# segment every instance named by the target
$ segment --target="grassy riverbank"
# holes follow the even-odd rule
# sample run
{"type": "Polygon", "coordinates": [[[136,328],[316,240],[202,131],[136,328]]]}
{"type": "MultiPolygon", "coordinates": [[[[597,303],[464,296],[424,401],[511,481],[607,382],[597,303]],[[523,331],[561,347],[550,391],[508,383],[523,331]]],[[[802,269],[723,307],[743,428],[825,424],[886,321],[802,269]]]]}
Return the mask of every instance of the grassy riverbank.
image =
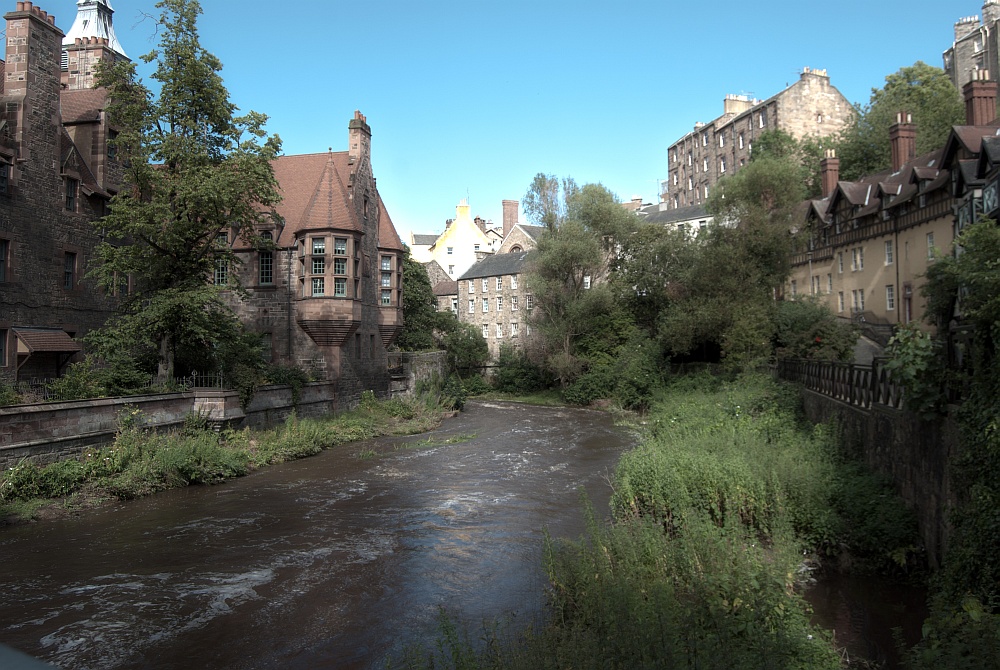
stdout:
{"type": "Polygon", "coordinates": [[[636,667],[721,668],[838,668],[842,661],[829,634],[810,625],[808,608],[799,594],[801,584],[823,562],[844,564],[849,555],[855,568],[903,574],[916,537],[913,519],[879,480],[838,457],[835,438],[826,428],[807,426],[797,416],[797,393],[765,376],[751,375],[728,382],[707,375],[680,379],[657,400],[646,420],[642,444],[622,457],[613,480],[612,524],[597,522],[592,512],[587,536],[576,542],[548,542],[546,567],[551,585],[549,621],[537,630],[515,636],[490,634],[484,651],[447,627],[437,652],[414,651],[406,663],[409,667],[484,668],[629,668],[636,667]]]}
{"type": "Polygon", "coordinates": [[[39,516],[57,515],[110,500],[134,499],[167,489],[195,484],[209,484],[244,475],[260,467],[313,455],[332,447],[385,435],[410,435],[429,431],[439,425],[443,414],[438,404],[412,400],[379,401],[367,396],[356,410],[320,420],[291,418],[281,427],[265,431],[250,430],[211,432],[203,418],[191,415],[183,431],[157,433],[141,429],[141,416],[126,412],[120,419],[121,426],[114,443],[104,448],[89,450],[78,459],[67,460],[40,467],[26,461],[0,474],[0,523],[30,520],[39,516]]]}

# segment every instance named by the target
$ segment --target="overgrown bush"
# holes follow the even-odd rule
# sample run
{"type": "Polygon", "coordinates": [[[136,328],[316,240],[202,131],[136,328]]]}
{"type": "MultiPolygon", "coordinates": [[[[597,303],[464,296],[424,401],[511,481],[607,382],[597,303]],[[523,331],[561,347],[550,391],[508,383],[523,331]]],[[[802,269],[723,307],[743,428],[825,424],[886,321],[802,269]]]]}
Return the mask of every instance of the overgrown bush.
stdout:
{"type": "Polygon", "coordinates": [[[533,363],[523,351],[508,343],[501,345],[494,372],[491,381],[493,388],[502,393],[519,394],[527,394],[542,390],[549,387],[552,381],[542,368],[533,363]]]}
{"type": "Polygon", "coordinates": [[[859,332],[856,326],[837,317],[825,304],[817,299],[808,296],[794,300],[788,300],[777,303],[775,345],[778,355],[796,358],[845,361],[852,358],[853,350],[858,338],[859,332]]]}

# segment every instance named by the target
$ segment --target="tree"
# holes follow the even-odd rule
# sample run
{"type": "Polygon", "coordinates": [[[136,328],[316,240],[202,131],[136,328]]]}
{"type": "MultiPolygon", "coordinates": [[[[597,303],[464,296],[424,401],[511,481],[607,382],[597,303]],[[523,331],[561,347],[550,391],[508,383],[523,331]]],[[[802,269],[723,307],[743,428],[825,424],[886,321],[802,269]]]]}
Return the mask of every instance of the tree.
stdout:
{"type": "Polygon", "coordinates": [[[442,329],[442,317],[452,318],[450,314],[444,314],[437,311],[437,299],[434,294],[426,268],[412,257],[407,248],[403,261],[403,281],[402,306],[404,319],[402,331],[396,343],[403,351],[416,351],[437,348],[433,331],[442,329]]]}
{"type": "Polygon", "coordinates": [[[885,87],[873,90],[867,106],[856,105],[853,123],[844,130],[838,142],[838,154],[840,158],[840,173],[845,180],[853,180],[891,168],[891,146],[888,129],[896,122],[898,112],[909,112],[918,129],[916,140],[916,154],[921,155],[943,146],[952,127],[964,122],[964,107],[959,93],[943,70],[919,61],[886,77],[885,87]]]}
{"type": "Polygon", "coordinates": [[[766,131],[757,138],[753,146],[751,162],[763,159],[791,160],[800,166],[800,179],[805,188],[805,197],[814,198],[820,196],[822,185],[820,164],[825,154],[825,150],[835,145],[835,138],[813,136],[797,139],[785,130],[776,129],[766,131]]]}
{"type": "Polygon", "coordinates": [[[144,62],[157,62],[153,78],[161,87],[156,96],[137,78],[134,63],[120,62],[99,71],[99,84],[108,90],[108,120],[119,133],[114,143],[125,170],[125,184],[110,202],[110,213],[94,225],[106,232],[107,240],[97,250],[98,264],[92,273],[106,290],[116,290],[122,277],[131,276],[135,287],[118,314],[94,339],[105,352],[126,350],[138,357],[155,350],[160,379],[172,378],[178,353],[187,348],[211,352],[240,329],[238,320],[227,305],[225,291],[241,294],[232,244],[237,238],[247,245],[261,247],[267,244],[257,232],[261,224],[276,222],[279,196],[270,161],[278,155],[281,140],[264,132],[266,116],[252,111],[239,117],[222,81],[220,61],[201,46],[196,25],[201,8],[197,0],[162,0],[155,6],[162,10],[160,47],[143,57],[144,62]]]}
{"type": "Polygon", "coordinates": [[[569,177],[560,180],[553,175],[538,173],[534,178],[522,201],[522,205],[528,219],[537,225],[543,225],[552,230],[558,227],[566,218],[569,202],[579,190],[574,180],[569,177]]]}

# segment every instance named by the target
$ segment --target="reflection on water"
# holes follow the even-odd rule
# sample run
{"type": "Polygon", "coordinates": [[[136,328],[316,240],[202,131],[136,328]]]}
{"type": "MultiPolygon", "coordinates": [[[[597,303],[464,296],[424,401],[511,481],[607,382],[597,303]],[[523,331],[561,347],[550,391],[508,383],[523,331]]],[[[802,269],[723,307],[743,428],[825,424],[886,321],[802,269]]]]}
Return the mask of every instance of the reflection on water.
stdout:
{"type": "Polygon", "coordinates": [[[420,448],[417,438],[378,441],[368,445],[383,455],[362,461],[355,444],[217,486],[185,489],[59,521],[0,530],[5,589],[0,589],[0,641],[66,668],[333,668],[381,666],[385,656],[432,635],[439,607],[472,624],[510,614],[531,618],[542,606],[541,533],[546,528],[556,536],[577,536],[584,528],[578,489],[584,489],[599,510],[605,509],[610,492],[606,479],[631,438],[602,413],[473,402],[465,412],[435,433],[435,439],[474,433],[474,439],[457,444],[420,448]]]}

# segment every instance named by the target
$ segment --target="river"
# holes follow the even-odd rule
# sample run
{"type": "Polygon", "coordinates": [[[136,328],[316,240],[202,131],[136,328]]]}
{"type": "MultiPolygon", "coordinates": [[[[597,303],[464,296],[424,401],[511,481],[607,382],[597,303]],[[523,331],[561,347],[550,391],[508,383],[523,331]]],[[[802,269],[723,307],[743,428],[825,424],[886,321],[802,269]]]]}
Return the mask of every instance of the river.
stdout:
{"type": "Polygon", "coordinates": [[[440,610],[475,629],[480,622],[511,616],[528,624],[542,610],[545,586],[542,559],[543,530],[559,537],[578,537],[585,526],[579,490],[585,490],[598,512],[606,511],[611,491],[608,482],[620,454],[634,439],[602,412],[477,402],[430,436],[385,439],[333,449],[307,459],[275,466],[214,487],[192,487],[91,511],[67,519],[0,529],[0,558],[4,588],[0,589],[0,642],[67,669],[195,668],[382,668],[387,658],[397,658],[409,644],[434,641],[440,610]],[[374,449],[376,456],[361,458],[361,449],[374,449]]]}

